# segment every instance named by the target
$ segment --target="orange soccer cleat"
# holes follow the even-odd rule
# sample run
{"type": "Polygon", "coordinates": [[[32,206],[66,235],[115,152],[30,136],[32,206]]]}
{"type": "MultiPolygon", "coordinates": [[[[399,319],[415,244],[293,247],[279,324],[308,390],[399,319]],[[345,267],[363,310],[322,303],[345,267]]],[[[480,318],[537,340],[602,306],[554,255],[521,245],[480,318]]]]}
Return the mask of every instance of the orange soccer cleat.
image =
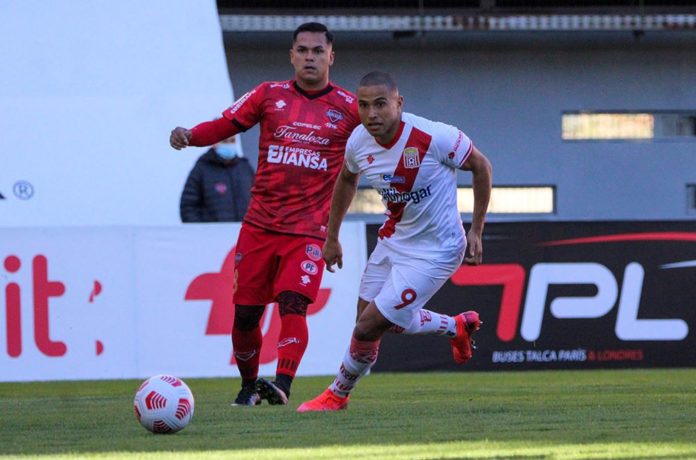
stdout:
{"type": "Polygon", "coordinates": [[[454,359],[457,364],[465,364],[473,355],[473,350],[471,334],[480,329],[481,322],[478,313],[474,311],[468,311],[455,316],[457,336],[450,340],[454,359]]]}
{"type": "Polygon", "coordinates": [[[328,388],[314,399],[302,403],[298,408],[297,412],[335,411],[346,409],[349,401],[349,396],[343,397],[343,398],[336,395],[330,390],[328,388]]]}

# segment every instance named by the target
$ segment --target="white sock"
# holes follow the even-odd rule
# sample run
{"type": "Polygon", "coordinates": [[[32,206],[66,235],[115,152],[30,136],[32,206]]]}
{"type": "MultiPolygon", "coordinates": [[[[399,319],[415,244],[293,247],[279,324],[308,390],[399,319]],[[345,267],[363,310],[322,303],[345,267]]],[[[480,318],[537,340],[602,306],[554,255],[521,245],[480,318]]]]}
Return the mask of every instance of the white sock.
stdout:
{"type": "Polygon", "coordinates": [[[454,317],[449,316],[428,310],[422,309],[414,312],[411,323],[408,328],[402,328],[398,326],[394,326],[390,331],[409,335],[445,335],[449,337],[456,337],[456,323],[454,317]]]}
{"type": "Polygon", "coordinates": [[[339,372],[334,381],[328,388],[336,395],[342,397],[347,397],[357,383],[370,369],[377,359],[378,352],[380,341],[369,342],[356,340],[352,337],[351,344],[344,357],[339,372]]]}

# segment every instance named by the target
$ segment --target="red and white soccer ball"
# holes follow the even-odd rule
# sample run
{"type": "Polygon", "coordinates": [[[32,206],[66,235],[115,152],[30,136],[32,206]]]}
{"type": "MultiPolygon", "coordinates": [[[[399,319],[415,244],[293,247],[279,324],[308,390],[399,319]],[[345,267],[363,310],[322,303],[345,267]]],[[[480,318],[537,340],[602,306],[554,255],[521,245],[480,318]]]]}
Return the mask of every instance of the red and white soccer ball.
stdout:
{"type": "Polygon", "coordinates": [[[136,392],[134,400],[134,408],[136,417],[141,424],[150,431],[157,434],[175,433],[183,429],[189,424],[194,412],[194,398],[188,386],[179,378],[169,375],[156,375],[144,381],[136,392]]]}

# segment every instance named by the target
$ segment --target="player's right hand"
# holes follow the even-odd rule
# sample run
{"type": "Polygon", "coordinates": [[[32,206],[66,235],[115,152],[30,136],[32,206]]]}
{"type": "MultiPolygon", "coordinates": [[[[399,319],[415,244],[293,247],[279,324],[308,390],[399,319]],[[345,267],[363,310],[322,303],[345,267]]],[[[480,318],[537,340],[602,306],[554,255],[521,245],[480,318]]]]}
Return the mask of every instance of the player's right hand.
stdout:
{"type": "Polygon", "coordinates": [[[326,268],[329,272],[334,273],[333,265],[336,264],[340,270],[342,267],[342,249],[341,245],[339,241],[334,239],[327,239],[323,247],[322,252],[323,258],[325,262],[326,268]]]}
{"type": "Polygon", "coordinates": [[[192,131],[182,127],[176,127],[171,131],[170,138],[170,144],[174,149],[179,150],[188,146],[192,135],[192,131]]]}

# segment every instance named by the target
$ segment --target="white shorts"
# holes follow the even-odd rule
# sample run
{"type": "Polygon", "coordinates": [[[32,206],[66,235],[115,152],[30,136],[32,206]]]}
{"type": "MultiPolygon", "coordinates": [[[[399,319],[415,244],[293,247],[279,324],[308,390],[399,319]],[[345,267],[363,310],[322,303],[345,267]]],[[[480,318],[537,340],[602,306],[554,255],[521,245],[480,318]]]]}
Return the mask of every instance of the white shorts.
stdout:
{"type": "Polygon", "coordinates": [[[405,256],[391,251],[379,242],[368,261],[361,280],[359,294],[360,298],[369,302],[373,300],[383,316],[396,325],[406,328],[410,326],[414,314],[421,310],[429,300],[461,265],[464,255],[464,251],[458,252],[445,259],[440,257],[435,260],[421,259],[405,256]]]}

